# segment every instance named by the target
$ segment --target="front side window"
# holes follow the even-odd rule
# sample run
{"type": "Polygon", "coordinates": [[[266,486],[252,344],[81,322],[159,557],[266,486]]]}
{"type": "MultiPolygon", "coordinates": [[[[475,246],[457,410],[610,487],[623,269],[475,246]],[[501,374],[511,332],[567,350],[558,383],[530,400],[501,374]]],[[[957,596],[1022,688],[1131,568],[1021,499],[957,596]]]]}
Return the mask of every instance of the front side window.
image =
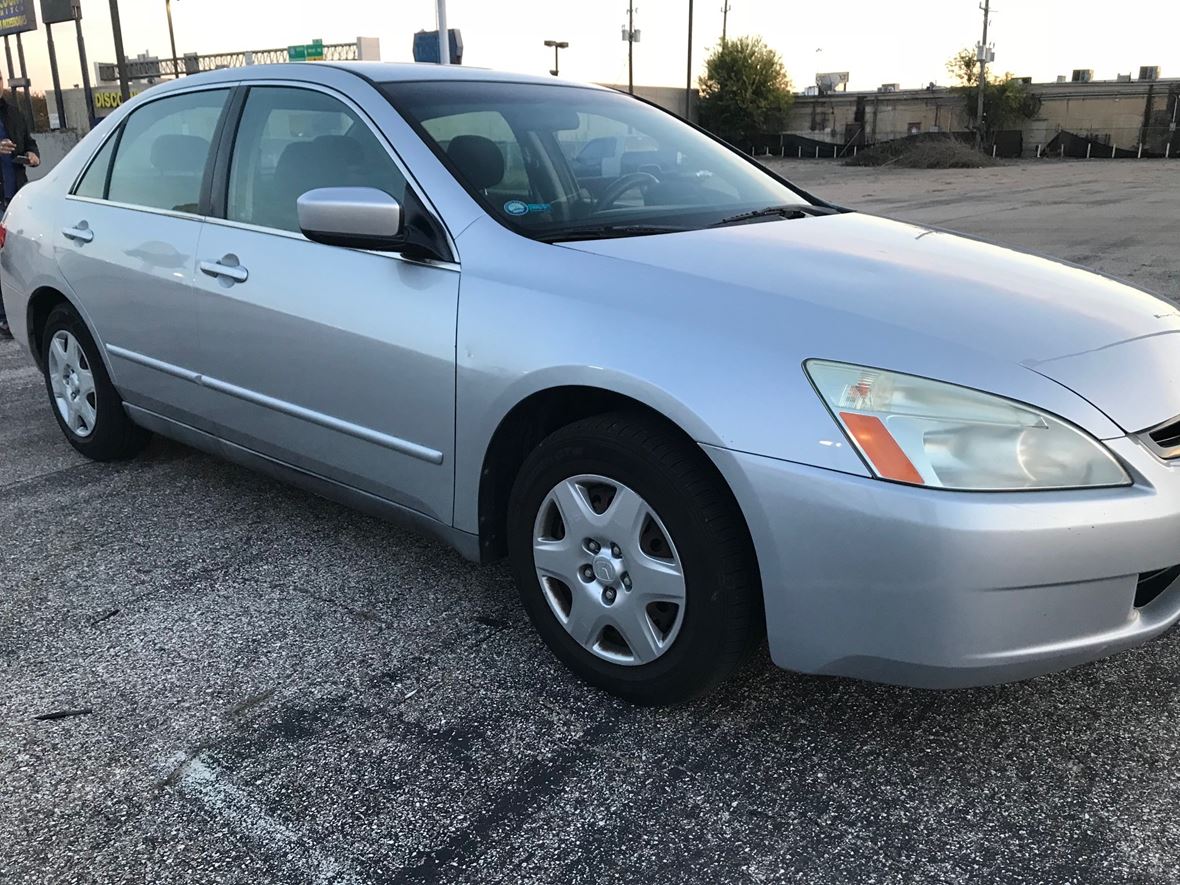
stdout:
{"type": "Polygon", "coordinates": [[[235,141],[229,176],[226,217],[231,220],[298,233],[297,199],[311,189],[330,187],[373,187],[404,202],[406,180],[376,136],[352,109],[333,97],[314,90],[283,87],[253,87],[248,94],[235,141]]]}
{"type": "MultiPolygon", "coordinates": [[[[107,198],[112,201],[153,208],[193,213],[198,211],[201,189],[215,131],[230,91],[223,89],[188,93],[156,100],[133,112],[124,124],[110,172],[107,198]]],[[[84,179],[88,191],[97,186],[84,179]]]]}
{"type": "Polygon", "coordinates": [[[578,238],[579,233],[613,235],[695,229],[715,224],[747,222],[746,213],[781,207],[803,207],[807,214],[820,214],[806,198],[706,135],[654,107],[609,90],[557,85],[485,82],[410,82],[385,83],[383,90],[397,109],[442,157],[456,178],[499,220],[522,233],[540,239],[578,238]]]}

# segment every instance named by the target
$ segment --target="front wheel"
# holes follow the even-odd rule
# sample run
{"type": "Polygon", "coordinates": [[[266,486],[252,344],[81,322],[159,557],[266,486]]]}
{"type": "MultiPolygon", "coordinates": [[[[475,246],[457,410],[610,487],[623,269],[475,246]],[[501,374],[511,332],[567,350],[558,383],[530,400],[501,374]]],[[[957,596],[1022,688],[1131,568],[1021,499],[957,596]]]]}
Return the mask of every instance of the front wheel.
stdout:
{"type": "Polygon", "coordinates": [[[528,456],[514,486],[509,509],[509,554],[522,600],[541,636],[560,659],[585,681],[632,701],[645,704],[675,703],[702,691],[729,674],[761,636],[761,611],[756,563],[746,527],[732,495],[699,448],[659,422],[642,415],[615,413],[582,420],[553,433],[528,456]]]}

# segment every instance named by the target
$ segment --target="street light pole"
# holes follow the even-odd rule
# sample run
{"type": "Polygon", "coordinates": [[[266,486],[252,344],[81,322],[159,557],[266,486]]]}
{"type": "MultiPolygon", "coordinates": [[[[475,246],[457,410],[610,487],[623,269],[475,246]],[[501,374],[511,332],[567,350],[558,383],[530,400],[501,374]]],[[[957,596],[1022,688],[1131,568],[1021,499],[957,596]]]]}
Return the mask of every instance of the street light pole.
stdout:
{"type": "Polygon", "coordinates": [[[554,76],[559,76],[559,50],[568,48],[569,44],[567,41],[545,40],[543,45],[554,48],[554,68],[549,72],[554,76]]]}
{"type": "Polygon", "coordinates": [[[169,34],[173,65],[173,77],[179,77],[180,71],[176,47],[171,9],[171,0],[165,0],[166,12],[169,34]]]}
{"type": "Polygon", "coordinates": [[[121,101],[126,102],[130,100],[130,93],[127,64],[123,42],[118,4],[118,0],[110,0],[110,8],[116,55],[116,60],[119,76],[121,101]]]}
{"type": "Polygon", "coordinates": [[[449,33],[447,25],[446,8],[446,0],[437,0],[437,17],[439,40],[439,56],[440,64],[445,65],[450,65],[450,56],[449,33]]]}

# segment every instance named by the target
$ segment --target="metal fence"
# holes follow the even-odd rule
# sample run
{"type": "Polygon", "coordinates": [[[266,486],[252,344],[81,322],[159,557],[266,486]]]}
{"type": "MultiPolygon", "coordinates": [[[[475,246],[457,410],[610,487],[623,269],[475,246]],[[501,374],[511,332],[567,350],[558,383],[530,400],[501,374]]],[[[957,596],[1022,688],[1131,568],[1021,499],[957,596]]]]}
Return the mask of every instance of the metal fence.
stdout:
{"type": "MultiPolygon", "coordinates": [[[[285,63],[289,61],[288,47],[281,48],[201,55],[189,54],[176,59],[162,58],[146,61],[127,59],[126,64],[129,79],[155,79],[255,64],[285,63]]],[[[359,59],[358,43],[327,44],[322,46],[324,61],[345,61],[359,59]]],[[[117,64],[104,62],[98,64],[99,80],[106,82],[113,82],[119,79],[117,64]]]]}
{"type": "MultiPolygon", "coordinates": [[[[985,153],[1000,159],[1035,158],[1098,159],[1170,159],[1180,157],[1180,138],[1172,139],[1177,133],[1166,129],[1161,132],[1146,132],[1141,128],[1101,132],[1078,133],[1065,130],[1042,133],[1043,141],[1037,140],[1021,129],[997,132],[982,148],[985,153]]],[[[788,133],[767,133],[744,138],[729,139],[730,143],[752,156],[777,156],[800,159],[846,159],[875,146],[905,141],[915,142],[951,138],[973,146],[975,139],[974,131],[904,134],[869,142],[860,137],[844,142],[836,142],[788,133]]]]}

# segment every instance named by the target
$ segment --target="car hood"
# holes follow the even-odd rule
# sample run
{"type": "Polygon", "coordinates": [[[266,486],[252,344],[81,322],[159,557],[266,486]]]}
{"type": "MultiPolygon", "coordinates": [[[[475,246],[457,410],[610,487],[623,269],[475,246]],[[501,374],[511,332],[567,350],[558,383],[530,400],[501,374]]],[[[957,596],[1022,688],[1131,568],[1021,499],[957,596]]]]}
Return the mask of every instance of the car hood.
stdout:
{"type": "Polygon", "coordinates": [[[719,291],[738,288],[807,304],[839,318],[849,336],[857,336],[856,322],[871,330],[895,329],[950,349],[979,353],[1035,371],[1076,392],[1106,414],[1125,431],[1139,431],[1180,413],[1180,309],[1156,296],[1083,268],[943,231],[856,213],[749,224],[665,235],[571,242],[569,248],[684,274],[716,284],[719,291]]]}

